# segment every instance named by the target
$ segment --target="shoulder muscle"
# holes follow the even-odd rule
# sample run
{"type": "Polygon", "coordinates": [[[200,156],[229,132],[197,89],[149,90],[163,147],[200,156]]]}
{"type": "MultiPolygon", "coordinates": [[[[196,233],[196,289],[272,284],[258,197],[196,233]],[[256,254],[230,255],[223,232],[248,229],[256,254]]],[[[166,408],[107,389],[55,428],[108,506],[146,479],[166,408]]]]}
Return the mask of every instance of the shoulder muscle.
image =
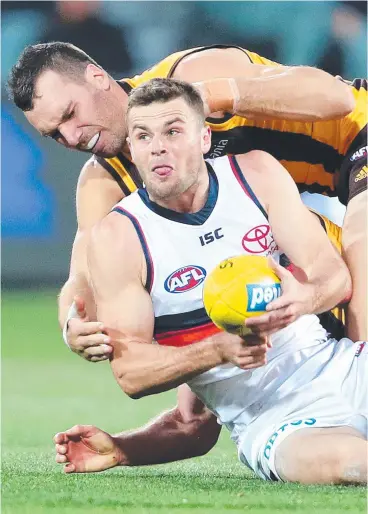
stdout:
{"type": "Polygon", "coordinates": [[[93,282],[98,291],[110,290],[112,293],[119,284],[134,281],[143,282],[144,266],[144,255],[136,232],[130,220],[116,212],[112,212],[93,227],[88,248],[88,264],[93,282]],[[103,282],[103,287],[98,286],[103,282]]]}
{"type": "Polygon", "coordinates": [[[123,194],[118,184],[111,176],[93,157],[86,162],[81,171],[78,181],[76,195],[76,201],[78,225],[80,230],[91,228],[96,222],[100,220],[110,211],[113,206],[123,198],[123,194]]]}
{"type": "Polygon", "coordinates": [[[247,53],[243,50],[239,48],[211,48],[187,56],[179,63],[173,75],[175,78],[192,82],[202,81],[220,78],[241,77],[247,79],[257,78],[267,73],[281,73],[286,67],[268,60],[258,59],[259,62],[253,63],[247,53]]]}

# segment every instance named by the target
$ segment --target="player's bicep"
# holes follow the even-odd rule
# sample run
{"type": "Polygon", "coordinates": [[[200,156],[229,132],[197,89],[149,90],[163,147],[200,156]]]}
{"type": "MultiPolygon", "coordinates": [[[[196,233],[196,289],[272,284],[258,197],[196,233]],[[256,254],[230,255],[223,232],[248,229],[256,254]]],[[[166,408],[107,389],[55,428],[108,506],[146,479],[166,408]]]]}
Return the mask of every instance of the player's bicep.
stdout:
{"type": "Polygon", "coordinates": [[[106,330],[112,338],[115,344],[120,341],[132,341],[146,343],[152,343],[154,317],[152,303],[150,296],[141,283],[137,280],[131,280],[123,285],[111,295],[96,298],[98,319],[102,322],[106,330]]]}
{"type": "Polygon", "coordinates": [[[88,230],[82,230],[78,229],[75,236],[72,249],[70,265],[70,276],[75,276],[79,274],[86,274],[87,270],[87,258],[86,254],[87,248],[87,244],[90,231],[88,230]]]}
{"type": "Polygon", "coordinates": [[[324,230],[318,220],[303,203],[295,182],[285,168],[273,157],[265,152],[254,151],[237,158],[239,163],[256,195],[266,210],[274,238],[281,251],[286,254],[293,264],[306,269],[315,259],[317,255],[322,253],[333,254],[333,249],[324,230]]]}
{"type": "Polygon", "coordinates": [[[313,214],[306,208],[302,202],[288,200],[288,206],[285,205],[281,206],[279,202],[271,202],[269,209],[269,220],[275,240],[279,247],[296,266],[307,269],[309,265],[315,261],[316,257],[325,254],[333,255],[334,249],[330,243],[325,232],[320,224],[313,214]]]}
{"type": "Polygon", "coordinates": [[[143,253],[136,233],[129,220],[116,213],[111,213],[92,230],[88,252],[88,264],[90,276],[95,298],[98,318],[111,333],[112,338],[137,338],[151,343],[153,330],[153,311],[151,299],[143,285],[142,270],[143,253]]]}
{"type": "Polygon", "coordinates": [[[334,250],[326,234],[318,220],[303,203],[295,183],[289,174],[281,164],[275,161],[266,183],[269,189],[267,207],[270,225],[276,242],[280,248],[294,264],[306,270],[315,260],[317,256],[334,257],[334,250]]]}

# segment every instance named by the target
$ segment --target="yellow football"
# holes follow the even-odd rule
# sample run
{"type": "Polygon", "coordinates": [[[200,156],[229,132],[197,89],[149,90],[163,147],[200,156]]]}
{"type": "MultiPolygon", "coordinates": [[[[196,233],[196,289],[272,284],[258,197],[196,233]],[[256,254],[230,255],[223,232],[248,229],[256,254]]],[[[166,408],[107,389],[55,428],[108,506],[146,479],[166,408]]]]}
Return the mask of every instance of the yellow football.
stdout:
{"type": "Polygon", "coordinates": [[[204,282],[203,295],[203,303],[209,317],[218,327],[226,331],[240,335],[245,335],[248,331],[244,324],[247,318],[264,314],[267,304],[281,295],[281,287],[280,280],[268,264],[267,257],[251,255],[240,255],[221,261],[207,277],[204,282]]]}

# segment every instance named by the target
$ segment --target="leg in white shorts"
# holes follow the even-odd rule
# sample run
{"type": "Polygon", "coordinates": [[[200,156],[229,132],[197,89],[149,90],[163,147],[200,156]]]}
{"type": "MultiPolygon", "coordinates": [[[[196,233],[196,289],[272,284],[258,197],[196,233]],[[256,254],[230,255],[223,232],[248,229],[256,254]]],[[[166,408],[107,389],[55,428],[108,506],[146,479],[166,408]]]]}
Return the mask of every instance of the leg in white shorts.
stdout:
{"type": "Polygon", "coordinates": [[[320,391],[320,395],[310,395],[307,389],[290,395],[290,412],[277,420],[277,405],[263,414],[246,429],[239,442],[239,458],[262,478],[272,480],[295,481],[305,483],[361,483],[366,481],[367,467],[367,375],[368,343],[353,343],[346,338],[336,343],[336,352],[322,373],[310,382],[310,390],[320,391]],[[299,406],[293,410],[293,405],[299,406]]]}

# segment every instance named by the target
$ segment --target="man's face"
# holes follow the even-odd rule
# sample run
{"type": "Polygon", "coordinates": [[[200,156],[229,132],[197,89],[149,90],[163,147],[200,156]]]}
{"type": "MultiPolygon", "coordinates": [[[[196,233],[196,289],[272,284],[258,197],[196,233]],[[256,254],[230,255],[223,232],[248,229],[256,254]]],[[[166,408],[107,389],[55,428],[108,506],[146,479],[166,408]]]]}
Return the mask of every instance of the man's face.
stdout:
{"type": "Polygon", "coordinates": [[[26,119],[43,135],[51,137],[59,143],[69,148],[91,153],[105,157],[112,157],[122,150],[126,138],[125,117],[126,106],[121,104],[112,91],[108,75],[95,66],[89,64],[84,75],[79,82],[66,75],[62,75],[52,70],[48,70],[42,73],[36,82],[34,104],[33,110],[25,112],[26,119]]]}
{"type": "Polygon", "coordinates": [[[148,106],[134,107],[130,110],[128,117],[128,141],[133,160],[138,169],[145,184],[148,192],[153,200],[165,200],[177,197],[185,192],[196,183],[200,169],[203,163],[203,154],[209,150],[211,141],[209,128],[204,126],[196,112],[183,99],[179,98],[165,103],[154,102],[148,106]]]}

